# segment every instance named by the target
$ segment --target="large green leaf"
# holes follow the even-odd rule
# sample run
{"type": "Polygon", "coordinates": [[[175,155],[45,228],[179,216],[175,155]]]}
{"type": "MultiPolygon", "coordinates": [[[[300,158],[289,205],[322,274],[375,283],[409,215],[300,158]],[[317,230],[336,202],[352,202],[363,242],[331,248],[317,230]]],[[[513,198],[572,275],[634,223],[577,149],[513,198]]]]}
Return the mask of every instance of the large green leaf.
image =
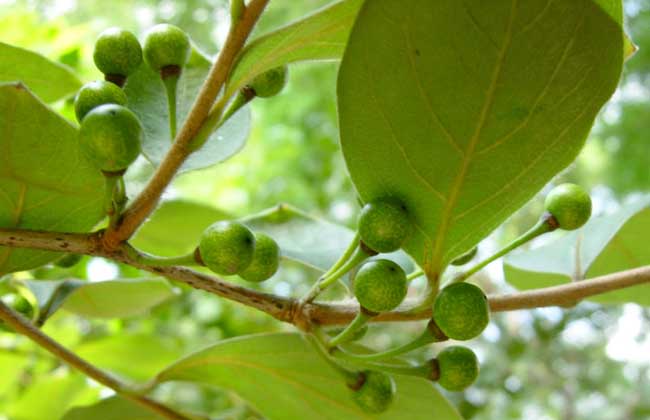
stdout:
{"type": "Polygon", "coordinates": [[[258,75],[268,70],[285,64],[299,61],[337,59],[341,57],[351,28],[362,1],[363,0],[348,0],[339,2],[303,19],[254,40],[243,50],[227,83],[226,94],[231,94],[258,75]]]}
{"type": "MultiPolygon", "coordinates": [[[[283,257],[303,264],[323,272],[333,265],[344,252],[354,236],[354,232],[346,227],[310,215],[286,204],[282,204],[241,220],[252,229],[261,231],[266,233],[276,241],[281,249],[283,257]]],[[[402,266],[407,272],[412,270],[413,265],[409,257],[400,251],[386,255],[382,253],[381,257],[392,259],[402,266]]]]}
{"type": "MultiPolygon", "coordinates": [[[[21,84],[0,84],[0,227],[66,231],[71,232],[87,231],[102,218],[104,181],[100,173],[88,163],[79,149],[77,129],[38,100],[21,84]]],[[[0,247],[0,274],[37,267],[61,255],[56,253],[14,249],[0,247]]]]}
{"type": "Polygon", "coordinates": [[[80,80],[67,67],[49,60],[41,55],[31,51],[0,42],[0,82],[20,82],[24,84],[45,102],[52,102],[75,93],[81,86],[80,80]]]}
{"type": "MultiPolygon", "coordinates": [[[[143,154],[155,167],[160,163],[171,145],[171,139],[168,118],[168,104],[164,86],[159,74],[143,64],[134,74],[129,76],[124,89],[128,99],[128,106],[138,115],[144,126],[143,154]]],[[[180,172],[207,167],[223,161],[235,154],[243,147],[249,134],[250,122],[250,111],[248,107],[244,107],[229,119],[224,125],[214,132],[198,153],[193,153],[183,165],[180,172]]],[[[184,68],[177,87],[177,120],[179,129],[185,120],[205,78],[209,71],[211,64],[208,59],[194,49],[191,59],[184,68]]]]}
{"type": "Polygon", "coordinates": [[[360,410],[351,399],[350,393],[339,374],[326,364],[298,334],[281,333],[243,337],[224,341],[181,360],[164,371],[157,378],[159,382],[175,380],[196,382],[233,390],[271,420],[307,418],[312,419],[407,419],[411,420],[435,418],[441,420],[461,418],[454,408],[429,381],[417,378],[402,376],[396,376],[397,394],[394,404],[386,413],[376,416],[369,415],[360,410]]]}
{"type": "MultiPolygon", "coordinates": [[[[505,260],[504,271],[507,281],[519,289],[531,289],[556,285],[569,282],[573,280],[584,281],[602,275],[650,264],[650,251],[646,239],[650,233],[650,197],[645,197],[627,205],[614,214],[594,218],[579,230],[564,234],[560,233],[558,238],[538,248],[513,254],[505,260]]],[[[599,295],[589,299],[603,303],[621,303],[632,302],[650,306],[650,285],[645,284],[599,295]]]]}
{"type": "Polygon", "coordinates": [[[173,297],[177,294],[170,284],[163,278],[146,278],[144,279],[119,279],[85,284],[75,289],[66,299],[62,306],[65,309],[83,316],[95,318],[124,318],[142,315],[154,307],[173,297]]]}
{"type": "Polygon", "coordinates": [[[439,274],[450,260],[474,246],[577,156],[600,108],[616,88],[623,62],[623,32],[620,24],[609,15],[615,8],[604,11],[591,0],[557,1],[537,0],[456,1],[444,0],[435,2],[376,0],[365,2],[352,31],[339,73],[338,96],[342,148],[352,180],[364,202],[388,195],[402,199],[411,212],[418,229],[407,242],[405,248],[431,275],[439,274]]]}
{"type": "Polygon", "coordinates": [[[114,396],[100,401],[92,405],[76,407],[69,410],[61,420],[161,420],[166,420],[166,418],[143,406],[131,401],[118,396],[114,396]],[[124,416],[128,413],[128,418],[124,416]]]}
{"type": "Polygon", "coordinates": [[[174,200],[161,203],[153,215],[138,231],[131,242],[134,246],[151,253],[168,256],[180,255],[191,252],[198,244],[200,236],[204,229],[218,220],[228,219],[229,215],[223,211],[207,205],[183,200],[174,200]]]}
{"type": "Polygon", "coordinates": [[[9,391],[19,382],[19,376],[30,362],[24,354],[16,354],[2,350],[0,350],[0,372],[3,372],[0,376],[0,400],[2,400],[4,395],[9,395],[9,391]]]}
{"type": "Polygon", "coordinates": [[[178,342],[170,338],[148,334],[136,334],[123,333],[116,335],[110,336],[99,339],[87,341],[74,348],[75,353],[97,366],[111,371],[137,381],[144,381],[148,380],[161,370],[177,359],[182,355],[178,342]]]}

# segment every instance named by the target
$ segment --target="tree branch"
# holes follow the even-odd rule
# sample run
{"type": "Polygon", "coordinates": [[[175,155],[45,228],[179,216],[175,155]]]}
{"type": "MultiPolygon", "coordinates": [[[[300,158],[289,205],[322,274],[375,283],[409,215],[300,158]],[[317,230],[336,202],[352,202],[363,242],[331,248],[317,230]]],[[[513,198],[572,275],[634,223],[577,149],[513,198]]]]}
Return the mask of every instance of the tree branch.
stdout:
{"type": "Polygon", "coordinates": [[[168,419],[175,420],[191,420],[188,417],[158,402],[138,393],[132,386],[122,382],[110,374],[96,367],[67,349],[32,325],[29,321],[8,307],[0,299],[0,319],[10,326],[17,332],[27,337],[59,359],[64,361],[81,372],[105,386],[112,389],[123,397],[143,406],[168,419]]]}
{"type": "Polygon", "coordinates": [[[146,186],[141,192],[131,203],[124,213],[119,223],[115,228],[108,231],[104,238],[105,243],[108,248],[116,248],[122,242],[131,237],[136,230],[154,209],[163,192],[168,186],[179,169],[191,152],[188,146],[204,124],[211,108],[228,77],[237,54],[241,51],[256,22],[270,0],[252,0],[246,7],[236,25],[232,26],[223,47],[216,61],[213,65],[198,95],[186,120],[176,137],[174,143],[146,186]]]}
{"type": "MultiPolygon", "coordinates": [[[[64,252],[70,252],[105,257],[163,276],[174,281],[179,281],[191,286],[262,311],[284,322],[292,323],[302,329],[308,329],[310,324],[327,325],[346,324],[354,318],[358,311],[358,305],[355,301],[331,303],[310,303],[301,306],[297,299],[282,297],[258,291],[224,281],[215,276],[204,274],[184,267],[172,266],[151,266],[142,264],[133,256],[136,251],[127,244],[122,244],[116,249],[106,249],[101,239],[102,231],[91,234],[76,234],[10,229],[0,229],[0,246],[6,246],[64,252]]],[[[650,265],[562,285],[514,293],[489,296],[490,309],[494,312],[498,312],[552,306],[571,306],[584,298],[641,284],[650,283],[650,265]]],[[[408,299],[396,311],[385,313],[373,318],[372,322],[390,322],[429,319],[430,309],[414,313],[412,309],[418,301],[414,299],[408,299]]]]}

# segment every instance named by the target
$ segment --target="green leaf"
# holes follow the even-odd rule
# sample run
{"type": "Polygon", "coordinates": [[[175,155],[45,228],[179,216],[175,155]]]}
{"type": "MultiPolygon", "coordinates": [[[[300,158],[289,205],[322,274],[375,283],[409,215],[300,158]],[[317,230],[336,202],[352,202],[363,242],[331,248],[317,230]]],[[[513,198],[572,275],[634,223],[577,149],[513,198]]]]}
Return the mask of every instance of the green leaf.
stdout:
{"type": "MultiPolygon", "coordinates": [[[[354,232],[346,227],[310,215],[294,207],[283,204],[274,207],[243,219],[243,223],[253,230],[258,230],[271,236],[278,244],[284,258],[295,261],[320,271],[325,271],[331,267],[345,251],[354,236],[354,232]]],[[[413,265],[409,257],[400,251],[389,254],[382,254],[381,258],[390,258],[399,264],[408,272],[413,269],[413,265]]]]}
{"type": "Polygon", "coordinates": [[[62,307],[67,310],[83,316],[94,318],[126,318],[144,314],[154,307],[175,296],[176,292],[165,279],[157,278],[149,278],[145,279],[125,279],[113,280],[84,284],[69,295],[62,307]]]}
{"type": "Polygon", "coordinates": [[[417,224],[417,231],[407,242],[404,249],[431,274],[440,274],[449,261],[477,244],[578,155],[597,113],[616,88],[623,62],[623,32],[620,25],[591,0],[560,1],[534,0],[463,1],[445,0],[437,2],[376,0],[365,3],[352,31],[339,73],[338,98],[342,150],[352,179],[362,199],[366,202],[388,194],[403,200],[417,224]]]}
{"type": "Polygon", "coordinates": [[[137,381],[144,381],[148,380],[182,355],[178,342],[166,337],[148,334],[135,334],[124,333],[85,342],[75,348],[75,353],[100,368],[109,370],[137,381]]]}
{"type": "Polygon", "coordinates": [[[78,374],[61,374],[54,373],[47,376],[40,377],[25,390],[18,399],[9,406],[8,415],[13,420],[32,420],[57,419],[61,417],[70,406],[77,404],[86,404],[95,400],[99,392],[98,388],[89,388],[85,378],[78,374]]]}
{"type": "Polygon", "coordinates": [[[166,418],[159,415],[151,410],[124,398],[118,396],[114,396],[100,401],[92,405],[71,408],[61,420],[125,420],[125,414],[128,413],[128,420],[166,420],[166,418]]]}
{"type": "Polygon", "coordinates": [[[81,82],[72,71],[63,65],[49,60],[41,55],[31,51],[0,42],[0,82],[21,82],[25,85],[45,102],[53,102],[75,93],[81,86],[81,82]]]}
{"type": "Polygon", "coordinates": [[[39,314],[35,325],[42,326],[49,317],[50,317],[58,310],[68,297],[73,292],[79,287],[88,283],[78,280],[26,280],[24,283],[34,297],[38,305],[39,310],[39,314]]]}
{"type": "MultiPolygon", "coordinates": [[[[144,128],[143,154],[155,166],[159,165],[172,144],[168,120],[169,116],[166,92],[160,75],[143,64],[134,74],[130,75],[124,89],[128,99],[128,106],[140,119],[144,128]]],[[[225,124],[214,132],[204,146],[197,152],[192,154],[182,166],[181,172],[207,167],[226,160],[238,152],[244,145],[249,134],[250,124],[250,111],[248,107],[244,107],[230,118],[225,124]]],[[[184,68],[177,87],[177,123],[179,130],[187,116],[204,80],[209,72],[211,61],[194,49],[191,59],[184,68]]]]}
{"type": "Polygon", "coordinates": [[[135,247],[157,255],[170,256],[182,255],[191,252],[198,244],[202,231],[211,224],[219,220],[229,219],[231,217],[226,212],[204,204],[181,200],[173,200],[162,203],[156,210],[152,217],[140,228],[131,242],[135,247]]]}
{"type": "MultiPolygon", "coordinates": [[[[645,197],[629,204],[614,214],[592,218],[581,230],[556,235],[559,237],[538,248],[513,254],[505,260],[504,271],[507,281],[521,290],[552,286],[569,282],[573,279],[588,279],[615,272],[650,264],[650,248],[646,246],[646,239],[650,233],[650,197],[645,197]]],[[[607,293],[590,298],[590,300],[605,303],[622,303],[631,302],[650,306],[650,285],[640,285],[607,293]]]]}
{"type": "MultiPolygon", "coordinates": [[[[0,396],[9,396],[9,391],[19,383],[19,376],[27,366],[29,362],[28,358],[24,355],[20,354],[14,354],[1,350],[0,351],[0,372],[3,372],[0,376],[0,396]]],[[[4,398],[0,397],[0,401],[4,398]]]]}
{"type": "Polygon", "coordinates": [[[298,334],[280,333],[241,337],[224,341],[181,360],[164,371],[157,378],[159,382],[172,381],[191,381],[233,390],[267,417],[272,419],[307,418],[315,420],[320,419],[431,419],[434,414],[437,420],[461,419],[454,407],[437,390],[430,382],[419,378],[396,376],[397,394],[393,405],[386,413],[376,416],[369,415],[360,410],[351,399],[350,391],[338,373],[332,370],[298,334]]]}
{"type": "Polygon", "coordinates": [[[337,59],[341,57],[351,28],[362,2],[361,0],[348,0],[339,2],[305,18],[256,39],[243,50],[227,83],[226,91],[228,95],[233,93],[258,75],[273,68],[286,64],[300,61],[337,59]]]}
{"type": "MultiPolygon", "coordinates": [[[[77,129],[38,100],[21,83],[0,84],[0,227],[72,232],[88,231],[101,219],[103,212],[103,196],[104,182],[101,174],[86,161],[79,149],[77,129]]],[[[0,247],[0,274],[37,267],[57,258],[62,254],[0,247]]]]}

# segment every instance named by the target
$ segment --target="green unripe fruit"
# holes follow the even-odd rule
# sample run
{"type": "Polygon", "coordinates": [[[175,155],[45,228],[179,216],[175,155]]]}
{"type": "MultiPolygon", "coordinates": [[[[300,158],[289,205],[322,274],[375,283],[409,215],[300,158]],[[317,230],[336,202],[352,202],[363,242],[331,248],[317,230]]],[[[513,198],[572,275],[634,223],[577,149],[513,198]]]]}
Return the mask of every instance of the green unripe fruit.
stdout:
{"type": "MultiPolygon", "coordinates": [[[[30,302],[22,296],[16,293],[12,293],[4,296],[2,298],[3,303],[13,310],[29,320],[32,320],[34,317],[34,308],[30,302]]],[[[0,329],[9,332],[14,332],[14,329],[2,321],[0,319],[0,329]]]]}
{"type": "Polygon", "coordinates": [[[462,254],[453,260],[452,259],[451,264],[457,266],[461,266],[466,264],[472,260],[476,255],[479,248],[475,246],[464,254],[462,254]]]}
{"type": "Polygon", "coordinates": [[[190,40],[187,34],[181,29],[173,25],[167,24],[158,24],[150,29],[145,36],[143,52],[145,61],[154,71],[158,72],[167,67],[171,67],[182,68],[187,62],[191,53],[191,49],[190,40]]]}
{"type": "Polygon", "coordinates": [[[54,263],[55,266],[63,268],[68,268],[72,267],[78,263],[79,263],[83,256],[84,255],[78,254],[65,254],[65,255],[56,261],[54,263]]]}
{"type": "Polygon", "coordinates": [[[489,308],[487,298],[481,289],[473,284],[465,283],[456,283],[442,289],[435,301],[433,308],[433,319],[438,327],[447,337],[457,340],[468,340],[477,336],[483,331],[489,322],[489,308]]]}
{"type": "Polygon", "coordinates": [[[82,87],[75,98],[74,107],[77,120],[81,122],[86,114],[98,106],[105,104],[111,104],[126,105],[127,101],[126,95],[122,89],[112,83],[104,81],[95,81],[86,84],[82,87]]]}
{"type": "Polygon", "coordinates": [[[224,275],[233,275],[241,272],[247,268],[252,262],[256,243],[254,234],[245,226],[241,223],[230,221],[221,221],[213,224],[204,231],[200,239],[199,248],[200,255],[203,262],[209,269],[216,273],[224,275]]]}
{"type": "Polygon", "coordinates": [[[363,376],[363,382],[358,389],[354,391],[353,398],[357,405],[366,412],[375,414],[384,412],[389,408],[393,401],[396,391],[396,387],[392,377],[384,373],[376,371],[365,371],[361,373],[363,376]]]}
{"type": "Polygon", "coordinates": [[[93,57],[95,64],[100,71],[106,75],[110,75],[126,77],[133,73],[140,65],[142,61],[142,50],[139,41],[133,33],[122,29],[113,27],[106,30],[100,34],[96,42],[93,57]]]}
{"type": "Polygon", "coordinates": [[[255,77],[247,86],[250,89],[255,93],[255,96],[265,98],[274,96],[281,92],[287,81],[288,69],[286,65],[271,69],[255,77]]]}
{"type": "Polygon", "coordinates": [[[394,200],[377,200],[367,203],[361,210],[358,221],[358,229],[361,240],[373,251],[386,253],[398,250],[411,233],[413,229],[413,224],[404,205],[394,200]]]}
{"type": "Polygon", "coordinates": [[[239,273],[239,276],[248,281],[253,282],[261,282],[266,280],[273,276],[277,271],[279,266],[279,258],[280,250],[277,244],[272,238],[265,234],[261,233],[255,233],[255,247],[252,261],[248,267],[239,273]]]}
{"type": "Polygon", "coordinates": [[[575,230],[582,226],[587,222],[591,215],[592,205],[590,196],[583,188],[575,184],[566,183],[555,187],[547,196],[545,202],[545,210],[554,217],[558,224],[559,228],[566,230],[575,230]]]}
{"type": "Polygon", "coordinates": [[[85,154],[96,167],[105,172],[122,172],[137,158],[140,152],[143,135],[143,130],[139,120],[135,114],[123,106],[114,104],[105,104],[93,109],[83,119],[80,130],[80,146],[85,154]]]}
{"type": "Polygon", "coordinates": [[[462,391],[474,383],[478,376],[479,372],[479,365],[477,357],[471,349],[461,346],[449,346],[444,349],[438,354],[437,358],[439,373],[438,383],[444,388],[450,391],[462,391]]]}
{"type": "Polygon", "coordinates": [[[389,311],[395,308],[402,302],[406,295],[408,286],[405,272],[400,266],[392,261],[383,259],[366,262],[357,272],[354,282],[354,293],[361,306],[369,311],[379,313],[389,311]]]}

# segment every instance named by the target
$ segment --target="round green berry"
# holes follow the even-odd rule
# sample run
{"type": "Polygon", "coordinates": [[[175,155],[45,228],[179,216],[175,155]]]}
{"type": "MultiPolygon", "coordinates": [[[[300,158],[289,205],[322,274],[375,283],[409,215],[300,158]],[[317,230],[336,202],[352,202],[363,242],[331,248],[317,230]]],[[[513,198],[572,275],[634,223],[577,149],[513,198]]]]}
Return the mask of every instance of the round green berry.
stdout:
{"type": "Polygon", "coordinates": [[[85,154],[96,167],[105,172],[122,172],[139,156],[143,134],[143,130],[140,122],[135,114],[123,106],[114,104],[105,104],[95,108],[88,113],[82,121],[80,131],[80,146],[85,154]]]}
{"type": "Polygon", "coordinates": [[[357,272],[354,282],[354,293],[361,306],[369,311],[379,313],[389,311],[395,308],[402,302],[406,295],[407,291],[407,280],[405,272],[399,265],[392,261],[383,259],[366,262],[357,272]]]}
{"type": "Polygon", "coordinates": [[[456,283],[442,289],[435,301],[433,308],[433,319],[438,327],[447,337],[457,340],[468,340],[477,336],[483,331],[489,322],[489,308],[487,298],[481,289],[473,284],[465,283],[456,283]]]}
{"type": "Polygon", "coordinates": [[[123,90],[114,84],[106,81],[94,81],[84,85],[77,94],[74,104],[75,114],[78,121],[81,122],[86,114],[98,106],[105,104],[111,104],[126,105],[127,101],[127,97],[123,90]]]}
{"type": "Polygon", "coordinates": [[[362,209],[358,221],[358,228],[361,240],[371,249],[377,252],[392,252],[398,250],[411,233],[413,229],[413,225],[405,206],[395,200],[387,199],[382,199],[367,203],[362,209]]]}
{"type": "Polygon", "coordinates": [[[273,276],[277,271],[279,266],[279,258],[280,250],[277,244],[272,238],[265,234],[261,233],[255,233],[255,247],[252,261],[248,267],[239,273],[239,276],[248,281],[253,282],[261,282],[266,280],[273,276]]]}
{"type": "Polygon", "coordinates": [[[187,62],[191,53],[190,39],[184,31],[176,26],[169,24],[158,24],[150,29],[145,35],[143,52],[145,61],[154,71],[158,72],[167,67],[173,67],[182,68],[187,62]]]}
{"type": "Polygon", "coordinates": [[[240,273],[248,267],[252,262],[256,243],[254,234],[245,226],[239,222],[229,221],[221,221],[213,224],[204,231],[200,239],[199,248],[200,255],[203,262],[209,269],[216,273],[223,275],[232,275],[240,273]]]}
{"type": "Polygon", "coordinates": [[[133,73],[140,65],[142,61],[142,50],[139,41],[133,33],[119,28],[114,27],[106,30],[100,34],[95,44],[93,56],[95,64],[100,71],[106,75],[113,75],[126,77],[133,73]]]}
{"type": "Polygon", "coordinates": [[[565,230],[575,230],[582,226],[587,222],[591,215],[592,206],[591,199],[587,192],[581,187],[575,184],[565,183],[554,188],[547,196],[545,202],[545,210],[552,215],[558,223],[558,227],[565,230]]]}
{"type": "Polygon", "coordinates": [[[271,69],[255,77],[247,86],[250,89],[255,93],[255,96],[265,98],[274,96],[281,92],[286,84],[288,77],[288,69],[286,65],[271,69]]]}
{"type": "Polygon", "coordinates": [[[393,401],[396,391],[396,387],[392,377],[384,373],[376,371],[362,371],[361,385],[354,391],[353,398],[357,405],[366,412],[375,414],[384,412],[389,408],[393,401]]]}
{"type": "Polygon", "coordinates": [[[478,376],[479,372],[479,365],[477,357],[471,349],[461,346],[449,346],[442,350],[437,357],[439,372],[439,376],[438,383],[444,388],[450,391],[462,391],[474,383],[478,376]]]}
{"type": "Polygon", "coordinates": [[[460,266],[464,265],[468,263],[476,256],[478,249],[476,246],[471,249],[463,254],[462,254],[451,261],[451,264],[456,266],[460,266]]]}

